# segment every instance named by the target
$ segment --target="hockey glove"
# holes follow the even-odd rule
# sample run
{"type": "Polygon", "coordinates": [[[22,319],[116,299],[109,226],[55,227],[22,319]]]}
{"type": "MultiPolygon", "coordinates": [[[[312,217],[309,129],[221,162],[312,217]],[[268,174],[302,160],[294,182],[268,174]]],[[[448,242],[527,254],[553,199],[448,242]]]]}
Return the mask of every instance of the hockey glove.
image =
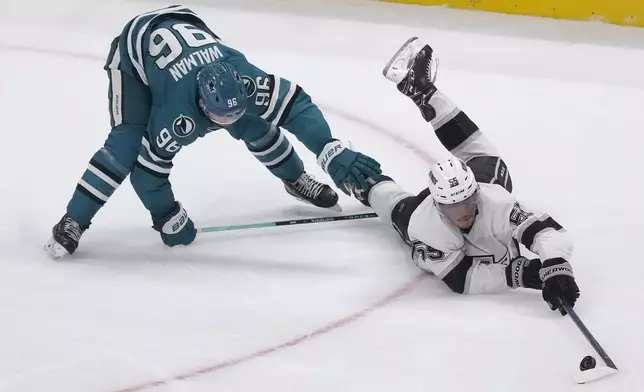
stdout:
{"type": "Polygon", "coordinates": [[[560,301],[562,301],[573,307],[575,302],[579,296],[579,289],[575,281],[572,269],[569,263],[564,258],[552,258],[544,261],[542,267],[539,272],[540,277],[543,282],[542,293],[542,297],[548,304],[552,310],[559,310],[562,315],[567,315],[560,301]]]}
{"type": "Polygon", "coordinates": [[[171,247],[178,245],[187,245],[193,242],[196,236],[196,232],[193,221],[188,216],[186,211],[180,202],[175,202],[173,210],[163,217],[156,219],[153,216],[154,229],[159,231],[163,242],[167,245],[171,247]]]}
{"type": "Polygon", "coordinates": [[[512,260],[505,270],[506,278],[506,282],[509,287],[515,289],[519,287],[542,290],[542,281],[539,276],[539,272],[542,267],[542,262],[538,259],[528,259],[522,256],[518,256],[512,260]]]}
{"type": "Polygon", "coordinates": [[[369,184],[367,180],[370,178],[377,178],[381,173],[380,164],[373,159],[361,153],[352,150],[346,147],[338,139],[333,139],[326,144],[322,151],[318,156],[318,163],[326,173],[330,175],[336,186],[346,194],[350,196],[352,188],[364,189],[368,189],[369,184]]]}

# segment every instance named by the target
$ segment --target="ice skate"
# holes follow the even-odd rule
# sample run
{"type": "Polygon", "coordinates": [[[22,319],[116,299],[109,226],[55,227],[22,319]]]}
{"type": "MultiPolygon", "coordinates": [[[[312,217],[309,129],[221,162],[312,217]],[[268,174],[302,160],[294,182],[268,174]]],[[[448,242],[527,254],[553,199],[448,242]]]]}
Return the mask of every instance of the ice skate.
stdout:
{"type": "Polygon", "coordinates": [[[57,224],[52,229],[52,237],[47,242],[44,247],[51,258],[55,259],[59,259],[67,255],[73,254],[76,250],[78,246],[80,238],[87,228],[86,226],[81,225],[65,214],[57,224]]]}
{"type": "Polygon", "coordinates": [[[338,203],[338,195],[330,186],[319,182],[305,172],[296,180],[291,182],[284,181],[284,185],[287,192],[297,199],[304,202],[311,204],[318,207],[341,211],[341,209],[338,203]]]}
{"type": "Polygon", "coordinates": [[[429,104],[429,100],[436,91],[435,83],[438,66],[438,59],[433,59],[433,50],[430,46],[423,43],[416,37],[412,37],[400,48],[384,68],[382,72],[385,77],[395,83],[399,91],[412,99],[421,110],[421,112],[426,121],[431,121],[435,115],[434,109],[429,104]]]}

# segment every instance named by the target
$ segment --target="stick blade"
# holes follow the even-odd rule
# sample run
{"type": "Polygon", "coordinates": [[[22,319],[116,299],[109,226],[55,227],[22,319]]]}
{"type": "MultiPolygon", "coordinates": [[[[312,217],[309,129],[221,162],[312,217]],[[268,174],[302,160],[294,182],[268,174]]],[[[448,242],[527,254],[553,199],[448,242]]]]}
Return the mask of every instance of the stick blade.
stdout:
{"type": "Polygon", "coordinates": [[[573,376],[573,380],[578,384],[583,384],[598,380],[618,372],[618,370],[614,368],[607,366],[602,366],[584,371],[579,371],[573,376]]]}

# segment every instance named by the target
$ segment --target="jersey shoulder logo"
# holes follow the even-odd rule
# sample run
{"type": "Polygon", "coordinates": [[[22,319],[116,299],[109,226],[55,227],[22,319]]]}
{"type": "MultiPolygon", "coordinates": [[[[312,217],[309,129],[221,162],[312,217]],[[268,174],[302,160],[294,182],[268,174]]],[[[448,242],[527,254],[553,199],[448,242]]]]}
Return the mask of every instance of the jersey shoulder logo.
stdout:
{"type": "Polygon", "coordinates": [[[191,118],[183,115],[179,115],[173,122],[172,128],[174,133],[179,137],[185,137],[191,134],[196,128],[194,120],[191,118]]]}
{"type": "Polygon", "coordinates": [[[434,261],[441,261],[446,257],[445,253],[426,244],[420,241],[412,241],[412,259],[417,263],[420,261],[425,262],[429,260],[434,261]]]}
{"type": "Polygon", "coordinates": [[[250,77],[245,75],[241,77],[241,78],[243,82],[246,89],[247,95],[248,97],[252,97],[256,92],[257,91],[257,87],[255,81],[250,77]]]}
{"type": "Polygon", "coordinates": [[[520,225],[522,223],[531,216],[534,214],[527,212],[524,211],[518,202],[515,202],[514,206],[511,212],[509,219],[512,224],[516,226],[520,225]]]}

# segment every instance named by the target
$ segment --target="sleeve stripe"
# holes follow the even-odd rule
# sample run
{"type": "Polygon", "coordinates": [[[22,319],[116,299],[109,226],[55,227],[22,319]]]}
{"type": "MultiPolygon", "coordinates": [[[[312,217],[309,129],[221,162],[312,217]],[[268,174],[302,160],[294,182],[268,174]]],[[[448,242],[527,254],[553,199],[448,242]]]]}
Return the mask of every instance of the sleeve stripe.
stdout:
{"type": "Polygon", "coordinates": [[[135,164],[136,167],[141,169],[143,171],[155,177],[164,179],[169,177],[169,174],[163,174],[150,169],[142,164],[138,160],[135,164]]]}
{"type": "MultiPolygon", "coordinates": [[[[447,278],[447,276],[451,274],[453,270],[457,268],[463,261],[466,257],[464,253],[460,252],[459,254],[450,264],[445,266],[442,270],[437,276],[438,278],[443,280],[443,279],[447,278]]],[[[467,256],[468,257],[471,259],[471,257],[467,256]]]]}
{"type": "Polygon", "coordinates": [[[466,292],[466,289],[470,275],[470,271],[473,264],[473,258],[469,256],[465,256],[460,258],[460,262],[445,276],[442,279],[448,286],[454,292],[462,294],[466,292]]]}
{"type": "Polygon", "coordinates": [[[153,163],[146,161],[140,154],[137,158],[137,162],[141,164],[143,166],[160,174],[169,175],[172,169],[168,168],[164,168],[153,163]]]}
{"type": "Polygon", "coordinates": [[[289,118],[291,109],[297,100],[299,95],[302,90],[302,88],[298,85],[291,101],[287,104],[286,108],[279,121],[276,126],[282,126],[283,123],[289,118]]]}
{"type": "Polygon", "coordinates": [[[291,101],[296,94],[298,86],[293,83],[291,83],[288,91],[275,118],[273,119],[272,124],[276,126],[279,124],[284,113],[286,108],[290,106],[291,101]]]}
{"type": "Polygon", "coordinates": [[[518,236],[521,243],[527,248],[531,250],[537,235],[546,230],[551,229],[559,231],[563,229],[561,225],[548,215],[544,214],[539,218],[532,217],[524,222],[524,226],[518,236]]]}
{"type": "Polygon", "coordinates": [[[269,167],[269,168],[277,165],[277,164],[282,162],[291,153],[293,149],[293,145],[289,143],[287,150],[282,154],[273,160],[268,162],[263,162],[265,166],[269,167]]]}
{"type": "Polygon", "coordinates": [[[153,161],[163,163],[170,163],[172,162],[171,158],[170,160],[161,158],[154,153],[152,152],[150,144],[148,140],[144,137],[142,139],[142,144],[145,148],[148,154],[153,161]]]}
{"type": "Polygon", "coordinates": [[[256,151],[251,151],[252,154],[257,157],[265,156],[273,152],[278,148],[279,148],[282,143],[284,140],[285,136],[283,132],[282,132],[278,129],[276,134],[277,138],[276,139],[270,146],[270,147],[264,150],[256,151]]]}
{"type": "Polygon", "coordinates": [[[271,100],[268,108],[265,113],[260,116],[261,118],[266,120],[274,111],[279,97],[280,86],[280,82],[281,78],[274,75],[273,80],[274,81],[273,86],[271,93],[271,100]]]}

